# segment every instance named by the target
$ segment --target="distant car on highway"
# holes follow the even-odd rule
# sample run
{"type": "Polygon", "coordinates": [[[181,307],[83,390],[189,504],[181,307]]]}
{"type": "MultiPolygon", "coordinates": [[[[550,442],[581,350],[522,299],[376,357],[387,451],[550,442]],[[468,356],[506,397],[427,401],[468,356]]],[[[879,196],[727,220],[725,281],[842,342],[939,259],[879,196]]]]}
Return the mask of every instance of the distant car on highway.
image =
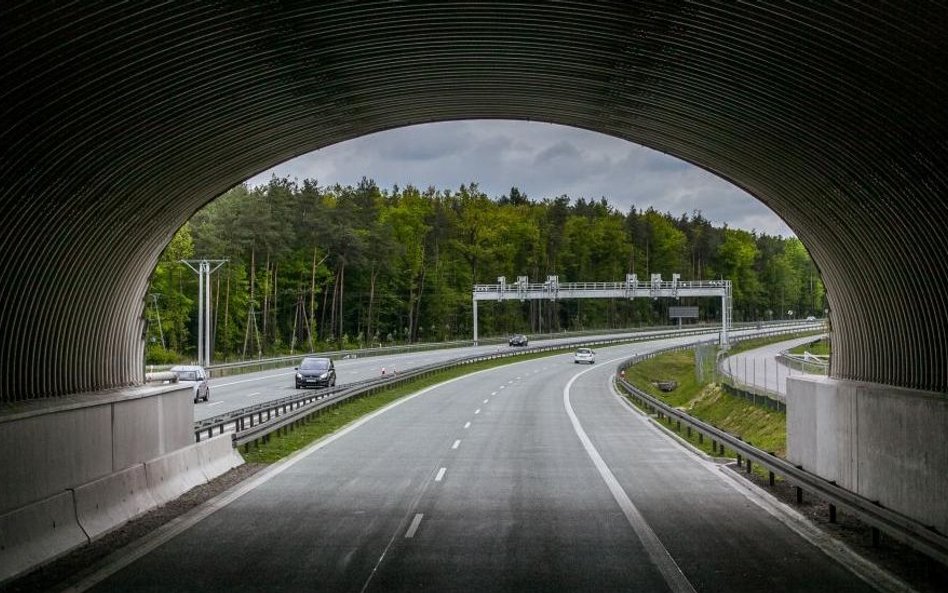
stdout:
{"type": "Polygon", "coordinates": [[[816,317],[814,316],[808,316],[806,319],[807,322],[813,322],[817,321],[816,317]]]}
{"type": "Polygon", "coordinates": [[[307,387],[331,387],[336,385],[336,374],[332,360],[326,357],[306,357],[296,369],[295,384],[296,389],[307,387]]]}
{"type": "Polygon", "coordinates": [[[574,363],[578,364],[582,363],[595,364],[595,355],[594,351],[588,348],[579,348],[576,352],[574,356],[574,363]]]}
{"type": "Polygon", "coordinates": [[[189,385],[193,387],[193,397],[195,404],[201,400],[205,401],[209,401],[209,386],[207,380],[207,374],[203,367],[191,365],[179,365],[171,368],[170,371],[176,375],[178,384],[185,385],[189,385]]]}
{"type": "Polygon", "coordinates": [[[528,339],[524,334],[519,334],[511,337],[509,341],[509,346],[519,346],[524,347],[528,346],[528,339]]]}

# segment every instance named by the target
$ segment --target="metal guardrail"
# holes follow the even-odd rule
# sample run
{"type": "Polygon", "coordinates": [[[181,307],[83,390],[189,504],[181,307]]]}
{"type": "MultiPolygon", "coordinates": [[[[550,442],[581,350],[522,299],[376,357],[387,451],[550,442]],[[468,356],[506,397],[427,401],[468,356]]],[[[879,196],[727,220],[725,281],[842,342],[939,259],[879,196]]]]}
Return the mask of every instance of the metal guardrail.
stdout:
{"type": "MultiPolygon", "coordinates": [[[[771,485],[776,473],[797,486],[797,501],[801,502],[804,490],[830,503],[830,517],[835,520],[836,506],[846,508],[875,530],[879,530],[928,555],[948,565],[948,537],[921,523],[845,489],[775,455],[761,450],[735,436],[708,424],[640,390],[617,373],[616,382],[634,399],[644,407],[662,418],[675,419],[678,430],[684,424],[689,434],[695,429],[700,436],[712,439],[712,449],[716,454],[719,446],[722,456],[726,448],[735,452],[739,466],[745,466],[747,473],[752,472],[752,463],[757,463],[768,470],[771,485]]],[[[692,347],[673,347],[634,357],[619,365],[617,371],[621,371],[641,361],[667,352],[687,349],[692,347]]]]}
{"type": "Polygon", "coordinates": [[[643,333],[639,335],[624,334],[620,337],[593,340],[577,339],[546,346],[530,347],[499,353],[493,353],[457,358],[402,371],[396,376],[379,377],[315,391],[307,391],[232,411],[194,423],[194,431],[196,440],[227,432],[234,432],[235,443],[239,445],[258,439],[303,417],[351,398],[372,393],[380,389],[435,372],[480,361],[518,356],[533,353],[566,350],[582,346],[602,346],[698,335],[716,335],[717,329],[701,328],[694,329],[643,333]]]}
{"type": "Polygon", "coordinates": [[[788,349],[780,352],[776,358],[789,367],[806,373],[826,375],[829,371],[829,363],[828,356],[821,356],[805,353],[802,355],[792,353],[788,349]]]}
{"type": "MultiPolygon", "coordinates": [[[[315,352],[276,357],[253,359],[209,365],[206,369],[212,378],[217,378],[241,373],[294,366],[305,357],[312,356],[328,357],[334,360],[382,356],[443,349],[469,347],[473,345],[471,340],[436,342],[345,350],[315,352]]],[[[530,334],[531,340],[566,339],[593,335],[628,334],[651,332],[664,330],[673,331],[679,326],[653,326],[631,329],[626,328],[613,330],[603,329],[584,330],[580,331],[530,334]]],[[[506,344],[509,338],[501,335],[477,340],[480,345],[506,344]]],[[[146,372],[151,373],[165,371],[175,365],[146,365],[146,372]]],[[[767,327],[801,324],[799,320],[785,320],[766,323],[767,327]]],[[[732,330],[757,326],[758,322],[742,322],[732,324],[732,330]]],[[[720,326],[699,324],[690,327],[704,331],[715,331],[720,326]]]]}

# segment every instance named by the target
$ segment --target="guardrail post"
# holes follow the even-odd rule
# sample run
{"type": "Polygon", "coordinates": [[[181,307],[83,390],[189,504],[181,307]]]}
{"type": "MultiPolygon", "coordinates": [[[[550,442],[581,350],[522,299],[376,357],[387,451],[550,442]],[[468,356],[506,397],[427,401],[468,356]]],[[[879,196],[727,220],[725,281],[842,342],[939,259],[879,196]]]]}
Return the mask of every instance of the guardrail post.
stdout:
{"type": "Polygon", "coordinates": [[[687,426],[686,429],[687,436],[690,438],[692,435],[692,430],[690,426],[687,426]]]}
{"type": "Polygon", "coordinates": [[[836,523],[837,519],[837,509],[835,505],[831,503],[829,506],[829,523],[836,523]]]}
{"type": "Polygon", "coordinates": [[[749,475],[752,471],[752,462],[750,458],[747,458],[746,463],[746,471],[749,475]]]}
{"type": "Polygon", "coordinates": [[[881,542],[881,535],[880,530],[876,527],[871,527],[872,537],[872,547],[879,547],[881,542]]]}
{"type": "Polygon", "coordinates": [[[774,487],[775,483],[775,475],[773,471],[769,471],[769,485],[774,487]]]}
{"type": "Polygon", "coordinates": [[[803,491],[802,487],[798,486],[796,486],[796,498],[797,504],[802,504],[803,502],[803,491]]]}

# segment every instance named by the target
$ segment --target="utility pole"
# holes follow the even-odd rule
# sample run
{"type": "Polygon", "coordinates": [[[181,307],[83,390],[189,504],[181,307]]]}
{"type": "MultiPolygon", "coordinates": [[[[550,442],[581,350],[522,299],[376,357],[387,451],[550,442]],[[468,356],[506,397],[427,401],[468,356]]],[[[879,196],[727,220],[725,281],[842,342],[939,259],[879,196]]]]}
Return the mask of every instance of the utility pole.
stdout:
{"type": "Polygon", "coordinates": [[[210,275],[229,260],[205,260],[179,260],[198,275],[198,357],[198,366],[208,366],[211,361],[211,317],[210,298],[211,294],[210,275]]]}

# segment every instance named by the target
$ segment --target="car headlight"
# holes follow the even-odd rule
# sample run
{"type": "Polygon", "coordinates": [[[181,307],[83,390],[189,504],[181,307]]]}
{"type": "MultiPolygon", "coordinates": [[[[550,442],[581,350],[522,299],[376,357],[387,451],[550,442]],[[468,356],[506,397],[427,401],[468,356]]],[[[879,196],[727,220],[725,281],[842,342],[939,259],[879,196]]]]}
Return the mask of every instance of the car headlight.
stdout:
{"type": "Polygon", "coordinates": [[[323,373],[320,375],[320,379],[326,379],[328,376],[328,371],[327,373],[323,373]]]}
{"type": "Polygon", "coordinates": [[[297,373],[296,376],[297,379],[302,380],[303,378],[303,376],[299,373],[297,373]]]}

